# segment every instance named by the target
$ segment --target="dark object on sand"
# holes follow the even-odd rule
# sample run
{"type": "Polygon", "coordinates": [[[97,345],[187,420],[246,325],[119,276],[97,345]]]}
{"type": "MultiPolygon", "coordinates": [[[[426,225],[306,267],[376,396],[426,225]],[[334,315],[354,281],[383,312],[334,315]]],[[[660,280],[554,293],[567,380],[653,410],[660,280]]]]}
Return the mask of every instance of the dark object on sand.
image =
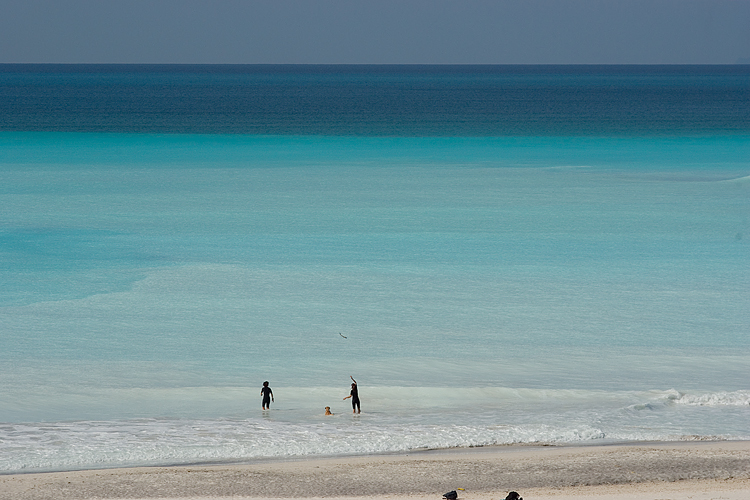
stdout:
{"type": "Polygon", "coordinates": [[[446,500],[456,500],[458,497],[457,491],[456,490],[445,493],[443,496],[446,500]]]}
{"type": "Polygon", "coordinates": [[[517,492],[513,491],[510,491],[505,500],[523,500],[517,492]]]}

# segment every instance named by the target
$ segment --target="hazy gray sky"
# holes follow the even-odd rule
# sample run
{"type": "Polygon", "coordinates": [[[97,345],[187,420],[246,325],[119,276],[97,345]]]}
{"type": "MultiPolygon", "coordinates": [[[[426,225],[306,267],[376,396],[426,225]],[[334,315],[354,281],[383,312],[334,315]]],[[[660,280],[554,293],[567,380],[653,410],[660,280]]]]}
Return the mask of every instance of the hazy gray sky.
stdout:
{"type": "Polygon", "coordinates": [[[750,63],[750,0],[126,0],[0,0],[0,62],[127,63],[466,63],[513,64],[636,63],[750,63]]]}

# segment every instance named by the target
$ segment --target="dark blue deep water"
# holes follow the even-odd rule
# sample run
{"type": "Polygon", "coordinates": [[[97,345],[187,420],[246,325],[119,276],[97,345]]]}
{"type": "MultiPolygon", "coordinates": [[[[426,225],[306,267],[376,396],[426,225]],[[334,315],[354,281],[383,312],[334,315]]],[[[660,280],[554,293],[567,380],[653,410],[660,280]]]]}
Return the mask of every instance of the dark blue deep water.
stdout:
{"type": "Polygon", "coordinates": [[[373,136],[650,135],[747,133],[750,129],[750,66],[283,66],[249,65],[12,65],[0,65],[0,131],[33,131],[218,133],[373,136]]]}

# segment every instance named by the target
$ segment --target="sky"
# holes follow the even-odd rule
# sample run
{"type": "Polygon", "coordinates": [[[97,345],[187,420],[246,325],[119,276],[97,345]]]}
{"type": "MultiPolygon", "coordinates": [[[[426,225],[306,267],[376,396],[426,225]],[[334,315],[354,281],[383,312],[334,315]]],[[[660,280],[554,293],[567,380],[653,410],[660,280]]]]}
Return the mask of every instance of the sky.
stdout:
{"type": "Polygon", "coordinates": [[[206,63],[239,64],[750,64],[750,0],[0,0],[0,63],[206,63]]]}

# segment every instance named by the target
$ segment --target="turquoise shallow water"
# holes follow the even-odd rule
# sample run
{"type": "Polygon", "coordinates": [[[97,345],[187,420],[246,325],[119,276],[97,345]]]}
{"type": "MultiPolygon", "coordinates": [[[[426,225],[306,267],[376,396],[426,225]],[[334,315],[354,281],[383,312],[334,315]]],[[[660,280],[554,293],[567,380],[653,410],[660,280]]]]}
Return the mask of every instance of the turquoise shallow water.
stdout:
{"type": "Polygon", "coordinates": [[[237,461],[275,457],[385,452],[421,448],[524,442],[602,442],[639,439],[749,439],[749,326],[750,134],[568,135],[400,137],[313,135],[181,134],[8,131],[0,133],[0,361],[0,471],[53,470],[126,465],[237,461]],[[359,381],[364,413],[353,418],[346,400],[350,374],[359,381]],[[259,389],[269,379],[277,399],[269,413],[260,412],[259,389]],[[323,406],[332,406],[336,418],[323,419],[323,406]]]}
{"type": "Polygon", "coordinates": [[[748,200],[744,137],[645,139],[542,138],[426,139],[11,133],[3,135],[2,295],[3,425],[5,471],[248,459],[280,455],[360,453],[430,447],[519,442],[682,438],[687,435],[747,438],[748,200]],[[353,421],[343,400],[349,374],[360,381],[365,414],[353,421]],[[270,380],[278,398],[270,414],[260,415],[255,394],[263,380],[270,380]],[[337,420],[320,421],[320,408],[332,405],[337,420]]]}

